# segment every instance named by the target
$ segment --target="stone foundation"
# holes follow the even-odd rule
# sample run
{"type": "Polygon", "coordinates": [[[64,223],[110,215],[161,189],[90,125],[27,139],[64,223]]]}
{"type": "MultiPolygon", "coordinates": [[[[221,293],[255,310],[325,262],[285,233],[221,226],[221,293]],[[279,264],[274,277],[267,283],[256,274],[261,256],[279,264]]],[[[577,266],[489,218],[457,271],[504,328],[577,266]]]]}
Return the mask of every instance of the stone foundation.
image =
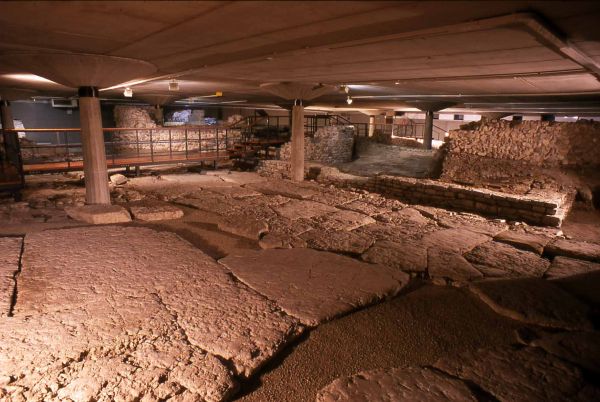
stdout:
{"type": "MultiPolygon", "coordinates": [[[[351,126],[326,126],[318,129],[313,138],[305,137],[305,160],[326,164],[333,164],[350,162],[352,160],[354,141],[354,128],[351,126]]],[[[291,153],[291,143],[286,143],[281,147],[280,156],[281,160],[289,161],[291,153]]]]}
{"type": "MultiPolygon", "coordinates": [[[[389,176],[364,177],[341,173],[336,168],[320,166],[314,164],[305,168],[307,179],[314,179],[318,182],[342,188],[352,188],[361,189],[391,197],[413,204],[429,205],[462,211],[470,212],[512,220],[524,221],[536,225],[559,227],[570,209],[576,193],[572,192],[546,194],[542,196],[531,195],[525,196],[504,193],[431,180],[389,176]]],[[[258,172],[264,176],[280,178],[289,178],[289,163],[285,161],[271,161],[260,161],[258,172]]]]}

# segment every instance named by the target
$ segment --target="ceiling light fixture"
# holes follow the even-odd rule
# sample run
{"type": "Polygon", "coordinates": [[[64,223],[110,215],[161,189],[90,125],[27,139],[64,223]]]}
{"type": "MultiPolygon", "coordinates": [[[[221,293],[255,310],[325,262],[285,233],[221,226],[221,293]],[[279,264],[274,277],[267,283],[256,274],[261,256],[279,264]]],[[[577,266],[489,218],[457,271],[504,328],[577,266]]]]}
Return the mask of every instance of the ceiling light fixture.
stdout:
{"type": "Polygon", "coordinates": [[[350,105],[353,103],[353,100],[349,95],[346,100],[347,104],[350,105]]]}
{"type": "Polygon", "coordinates": [[[130,87],[126,87],[123,93],[124,97],[131,97],[133,96],[133,92],[131,88],[130,87]]]}
{"type": "Polygon", "coordinates": [[[178,84],[177,80],[174,79],[169,82],[169,91],[179,91],[179,82],[178,84]]]}
{"type": "Polygon", "coordinates": [[[400,84],[400,81],[394,81],[396,82],[393,84],[398,85],[400,84]]]}

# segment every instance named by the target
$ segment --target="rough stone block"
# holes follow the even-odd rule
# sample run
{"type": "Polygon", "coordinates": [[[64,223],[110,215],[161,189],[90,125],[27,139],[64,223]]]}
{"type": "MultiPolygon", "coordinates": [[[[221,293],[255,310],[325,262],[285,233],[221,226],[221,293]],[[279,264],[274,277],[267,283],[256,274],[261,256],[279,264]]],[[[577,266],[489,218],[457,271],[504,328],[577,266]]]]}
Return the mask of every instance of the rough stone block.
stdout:
{"type": "Polygon", "coordinates": [[[131,217],[128,211],[121,206],[115,205],[86,205],[79,207],[65,207],[65,211],[70,218],[80,221],[92,224],[107,224],[122,223],[131,221],[131,217]]]}
{"type": "Polygon", "coordinates": [[[130,208],[131,214],[135,220],[148,221],[170,220],[182,218],[184,214],[182,210],[174,206],[166,204],[161,205],[145,205],[131,206],[130,208]]]}

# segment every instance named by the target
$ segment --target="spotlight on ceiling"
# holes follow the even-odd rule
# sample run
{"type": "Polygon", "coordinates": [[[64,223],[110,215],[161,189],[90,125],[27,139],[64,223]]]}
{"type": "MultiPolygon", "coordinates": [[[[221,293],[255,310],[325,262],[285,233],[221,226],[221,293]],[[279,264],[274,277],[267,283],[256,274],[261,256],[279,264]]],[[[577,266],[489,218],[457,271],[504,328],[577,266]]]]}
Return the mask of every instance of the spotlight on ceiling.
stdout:
{"type": "Polygon", "coordinates": [[[131,97],[133,96],[133,92],[131,88],[130,87],[126,87],[123,93],[124,97],[131,97]]]}
{"type": "Polygon", "coordinates": [[[350,105],[353,103],[353,100],[349,95],[346,100],[347,104],[350,105]]]}
{"type": "Polygon", "coordinates": [[[179,83],[174,79],[169,82],[169,90],[172,91],[179,91],[179,83]]]}
{"type": "Polygon", "coordinates": [[[400,84],[400,81],[394,81],[396,82],[393,84],[398,85],[400,84]]]}

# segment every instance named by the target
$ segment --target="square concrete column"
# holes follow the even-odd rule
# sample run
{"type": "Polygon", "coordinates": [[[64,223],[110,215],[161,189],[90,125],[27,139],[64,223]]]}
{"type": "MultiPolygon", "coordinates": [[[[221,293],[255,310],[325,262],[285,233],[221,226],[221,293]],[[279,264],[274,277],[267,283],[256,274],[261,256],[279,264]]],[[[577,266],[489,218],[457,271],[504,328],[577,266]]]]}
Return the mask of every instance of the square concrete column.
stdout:
{"type": "Polygon", "coordinates": [[[301,102],[297,100],[292,109],[292,125],[291,148],[291,156],[290,160],[291,164],[291,178],[295,181],[304,181],[304,160],[305,156],[304,141],[304,110],[301,102]]]}
{"type": "Polygon", "coordinates": [[[95,87],[79,87],[79,103],[81,127],[81,137],[86,193],[86,204],[110,204],[110,197],[104,139],[101,116],[100,103],[98,96],[98,89],[95,87]]]}
{"type": "Polygon", "coordinates": [[[424,131],[423,136],[424,142],[423,142],[425,149],[429,149],[428,150],[432,149],[433,122],[434,115],[433,111],[427,111],[426,113],[426,117],[424,127],[424,131]]]}

